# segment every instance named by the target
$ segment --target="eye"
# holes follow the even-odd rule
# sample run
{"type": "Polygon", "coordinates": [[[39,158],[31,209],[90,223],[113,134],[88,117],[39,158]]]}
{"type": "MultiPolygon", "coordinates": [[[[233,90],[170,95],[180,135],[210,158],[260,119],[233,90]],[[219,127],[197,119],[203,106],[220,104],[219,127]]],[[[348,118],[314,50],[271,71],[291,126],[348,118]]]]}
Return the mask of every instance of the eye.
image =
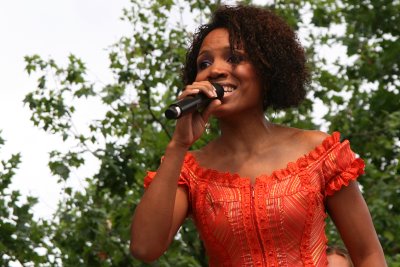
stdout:
{"type": "Polygon", "coordinates": [[[245,55],[238,53],[234,53],[230,55],[227,61],[235,65],[240,63],[245,60],[246,60],[246,59],[245,55]]]}
{"type": "Polygon", "coordinates": [[[203,70],[210,66],[212,63],[211,61],[207,60],[203,60],[199,62],[198,62],[197,66],[199,70],[203,70]]]}

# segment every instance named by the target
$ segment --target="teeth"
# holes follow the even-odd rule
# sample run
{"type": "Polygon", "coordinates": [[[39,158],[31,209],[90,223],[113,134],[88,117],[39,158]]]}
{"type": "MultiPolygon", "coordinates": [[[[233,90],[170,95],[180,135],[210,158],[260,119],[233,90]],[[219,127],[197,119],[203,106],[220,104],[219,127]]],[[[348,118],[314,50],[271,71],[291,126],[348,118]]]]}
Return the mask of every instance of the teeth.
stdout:
{"type": "Polygon", "coordinates": [[[235,88],[227,86],[225,87],[224,85],[223,89],[224,87],[224,92],[232,92],[236,89],[235,88]]]}

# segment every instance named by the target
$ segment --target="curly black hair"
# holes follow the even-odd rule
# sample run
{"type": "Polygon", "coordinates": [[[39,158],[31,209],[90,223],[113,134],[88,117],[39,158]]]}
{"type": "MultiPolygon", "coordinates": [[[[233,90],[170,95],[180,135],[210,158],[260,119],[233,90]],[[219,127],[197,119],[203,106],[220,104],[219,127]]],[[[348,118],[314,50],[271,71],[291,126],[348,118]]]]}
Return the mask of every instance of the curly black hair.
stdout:
{"type": "Polygon", "coordinates": [[[222,5],[213,14],[211,21],[204,25],[200,26],[194,35],[192,43],[188,50],[186,57],[186,61],[182,71],[183,81],[185,85],[193,83],[195,80],[197,72],[197,66],[196,61],[202,43],[208,33],[217,28],[224,28],[228,30],[229,34],[229,42],[232,50],[239,47],[243,48],[248,55],[248,58],[255,68],[261,80],[264,93],[264,110],[270,107],[274,109],[282,109],[297,106],[304,100],[306,93],[305,89],[310,77],[306,64],[306,57],[303,49],[294,30],[281,18],[270,10],[261,7],[244,5],[232,6],[222,5]]]}

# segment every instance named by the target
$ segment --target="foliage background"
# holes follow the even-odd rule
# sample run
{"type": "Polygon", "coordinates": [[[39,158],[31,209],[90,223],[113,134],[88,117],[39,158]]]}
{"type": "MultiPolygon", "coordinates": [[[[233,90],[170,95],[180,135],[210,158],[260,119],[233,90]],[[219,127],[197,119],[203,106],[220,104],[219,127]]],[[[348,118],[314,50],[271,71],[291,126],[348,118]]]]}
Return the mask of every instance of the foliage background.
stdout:
{"type": "MultiPolygon", "coordinates": [[[[31,121],[38,127],[61,138],[71,144],[67,152],[56,150],[51,153],[49,168],[59,182],[69,180],[72,171],[84,165],[88,157],[95,157],[102,163],[95,176],[87,178],[85,191],[78,191],[73,188],[64,188],[65,198],[59,204],[53,220],[33,219],[32,208],[36,202],[34,197],[22,198],[18,191],[10,190],[9,186],[20,161],[20,155],[16,154],[2,160],[0,167],[0,266],[8,266],[12,261],[27,266],[206,266],[205,252],[190,222],[185,223],[172,246],[157,262],[147,265],[132,258],[128,251],[130,217],[143,191],[142,182],[147,169],[156,169],[173,130],[173,122],[166,121],[163,116],[164,107],[173,101],[182,86],[179,74],[190,35],[184,17],[189,16],[197,23],[205,22],[208,15],[221,1],[194,0],[182,1],[132,1],[123,12],[123,18],[133,29],[133,36],[124,36],[109,49],[110,71],[115,79],[113,83],[102,85],[88,79],[85,62],[76,55],[70,55],[65,66],[39,55],[26,55],[26,72],[37,81],[37,85],[23,100],[32,113],[31,121]],[[91,122],[85,133],[75,132],[73,125],[76,100],[86,100],[101,102],[107,111],[104,118],[91,122]]],[[[399,75],[400,49],[399,35],[400,15],[400,2],[387,0],[351,1],[325,0],[303,1],[275,0],[266,4],[288,20],[291,25],[297,29],[308,54],[310,67],[313,72],[313,82],[309,91],[309,98],[299,109],[282,112],[268,111],[268,116],[276,122],[303,128],[323,129],[329,132],[339,130],[345,138],[350,139],[353,148],[367,163],[366,174],[359,179],[390,267],[400,265],[400,220],[399,216],[400,173],[399,169],[400,135],[399,75]],[[333,60],[325,55],[344,48],[341,56],[333,60]]],[[[328,234],[331,243],[341,242],[330,222],[328,234]]],[[[201,146],[216,134],[215,123],[213,132],[197,142],[194,147],[201,146]]]]}

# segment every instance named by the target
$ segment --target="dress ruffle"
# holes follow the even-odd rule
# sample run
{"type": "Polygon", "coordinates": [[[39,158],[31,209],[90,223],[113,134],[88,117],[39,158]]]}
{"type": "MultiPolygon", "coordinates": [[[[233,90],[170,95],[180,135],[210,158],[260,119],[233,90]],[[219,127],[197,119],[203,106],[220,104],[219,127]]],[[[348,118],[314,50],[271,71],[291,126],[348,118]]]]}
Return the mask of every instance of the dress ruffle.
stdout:
{"type": "Polygon", "coordinates": [[[150,184],[154,178],[154,177],[156,174],[156,172],[151,171],[147,171],[147,174],[144,179],[144,187],[147,188],[150,184]]]}
{"type": "MultiPolygon", "coordinates": [[[[262,174],[255,178],[257,179],[270,180],[276,180],[280,181],[290,177],[291,175],[303,170],[316,161],[328,153],[340,143],[340,132],[334,132],[333,134],[326,137],[321,144],[308,153],[293,162],[289,162],[285,168],[276,170],[269,174],[262,174]]],[[[245,177],[241,177],[238,173],[222,172],[217,170],[206,168],[200,165],[193,154],[189,152],[185,157],[185,161],[184,165],[188,167],[188,169],[192,170],[194,174],[201,179],[208,180],[211,178],[219,183],[241,186],[241,185],[248,184],[250,179],[245,177]]]]}
{"type": "Polygon", "coordinates": [[[326,195],[329,196],[333,195],[335,192],[340,190],[343,185],[348,187],[349,182],[353,180],[356,180],[358,176],[362,175],[364,172],[365,164],[363,160],[359,158],[356,158],[351,164],[348,168],[343,171],[338,175],[329,181],[326,187],[326,195]]]}
{"type": "MultiPolygon", "coordinates": [[[[261,174],[255,179],[272,180],[276,180],[280,181],[287,178],[296,173],[304,169],[328,153],[340,143],[340,132],[334,132],[325,138],[321,144],[308,153],[293,162],[289,162],[285,168],[276,170],[269,174],[261,174]]],[[[188,152],[185,156],[184,163],[183,172],[189,170],[195,174],[198,179],[203,180],[209,180],[209,178],[223,184],[229,184],[232,186],[241,186],[249,183],[250,178],[242,177],[239,174],[227,172],[222,172],[217,170],[206,168],[200,165],[195,157],[192,153],[188,152]]],[[[144,186],[148,187],[157,172],[148,171],[144,181],[144,186]]],[[[186,183],[181,177],[177,183],[184,186],[186,183]]]]}
{"type": "MultiPolygon", "coordinates": [[[[288,178],[292,175],[298,173],[317,161],[324,157],[341,144],[339,132],[334,132],[325,138],[321,144],[308,153],[293,162],[289,162],[285,168],[273,171],[270,175],[266,174],[259,175],[256,179],[271,180],[281,181],[288,178]]],[[[231,186],[238,186],[249,185],[250,179],[245,177],[241,177],[239,174],[227,172],[222,172],[217,170],[206,168],[200,165],[195,157],[192,153],[188,152],[185,156],[181,177],[178,181],[178,185],[188,185],[185,177],[189,177],[187,172],[192,172],[199,181],[216,181],[220,184],[228,184],[231,186]]],[[[347,186],[351,180],[355,180],[359,175],[363,174],[365,165],[363,159],[357,158],[351,163],[352,164],[335,177],[329,180],[326,185],[326,190],[325,194],[328,196],[333,195],[335,191],[340,190],[343,185],[347,186]]],[[[147,189],[157,172],[148,171],[144,181],[144,185],[147,189]]]]}
{"type": "MultiPolygon", "coordinates": [[[[152,171],[147,171],[147,174],[144,179],[144,187],[146,188],[150,185],[154,178],[156,174],[156,172],[152,171]]],[[[180,176],[179,180],[178,181],[178,185],[183,186],[188,186],[188,182],[186,178],[185,180],[184,173],[184,171],[180,176]]]]}

